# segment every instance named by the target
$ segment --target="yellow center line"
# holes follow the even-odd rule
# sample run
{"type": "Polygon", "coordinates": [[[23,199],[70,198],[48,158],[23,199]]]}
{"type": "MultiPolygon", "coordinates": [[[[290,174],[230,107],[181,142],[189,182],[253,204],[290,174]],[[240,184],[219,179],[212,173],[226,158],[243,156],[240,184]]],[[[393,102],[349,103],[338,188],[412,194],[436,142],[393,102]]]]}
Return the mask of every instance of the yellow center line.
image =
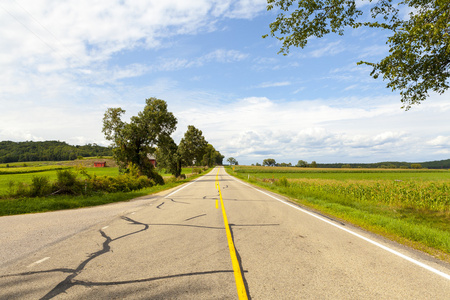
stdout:
{"type": "Polygon", "coordinates": [[[227,239],[232,263],[236,285],[238,295],[238,299],[248,299],[247,293],[243,279],[239,262],[237,258],[236,252],[228,221],[225,209],[221,191],[220,186],[218,179],[219,171],[216,176],[216,185],[219,191],[219,193],[224,222],[224,227],[225,225],[227,239]]]}

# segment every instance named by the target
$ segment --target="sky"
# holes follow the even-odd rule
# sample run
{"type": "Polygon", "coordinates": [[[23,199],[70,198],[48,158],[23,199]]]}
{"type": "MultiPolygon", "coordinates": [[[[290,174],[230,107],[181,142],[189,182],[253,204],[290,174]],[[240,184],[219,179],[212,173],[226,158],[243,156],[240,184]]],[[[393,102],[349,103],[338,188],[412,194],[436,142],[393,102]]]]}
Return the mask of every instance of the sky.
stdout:
{"type": "Polygon", "coordinates": [[[278,11],[266,11],[266,0],[66,0],[1,0],[0,5],[0,140],[23,141],[59,140],[75,146],[93,143],[105,146],[109,144],[102,132],[102,118],[108,107],[120,107],[126,111],[125,121],[143,109],[147,98],[154,97],[165,100],[178,121],[173,137],[178,144],[190,124],[203,131],[204,138],[227,158],[233,157],[241,164],[261,163],[265,158],[273,158],[277,161],[296,164],[298,160],[321,163],[363,163],[389,161],[423,162],[450,158],[450,91],[441,95],[433,94],[424,102],[406,111],[402,108],[399,93],[390,91],[383,80],[370,77],[371,67],[356,64],[360,60],[376,62],[388,54],[386,42],[387,32],[365,28],[346,30],[344,36],[333,35],[311,40],[305,49],[292,48],[288,56],[278,55],[281,45],[276,38],[261,38],[270,31],[269,24],[275,20],[278,11]]]}

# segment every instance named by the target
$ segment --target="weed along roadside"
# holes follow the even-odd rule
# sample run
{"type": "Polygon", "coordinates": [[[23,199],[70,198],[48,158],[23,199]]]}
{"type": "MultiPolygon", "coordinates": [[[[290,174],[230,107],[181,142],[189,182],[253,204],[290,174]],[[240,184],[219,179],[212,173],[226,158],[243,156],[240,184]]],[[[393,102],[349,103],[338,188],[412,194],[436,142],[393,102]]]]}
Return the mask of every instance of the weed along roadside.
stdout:
{"type": "Polygon", "coordinates": [[[131,171],[120,175],[117,168],[99,168],[94,169],[63,167],[44,167],[40,172],[39,168],[34,167],[33,173],[23,167],[22,174],[16,170],[15,174],[4,173],[0,174],[0,216],[43,212],[94,206],[123,201],[127,201],[142,196],[152,194],[169,189],[190,181],[202,175],[204,171],[208,171],[211,169],[199,168],[183,168],[183,174],[179,179],[163,173],[164,184],[157,184],[145,176],[139,176],[138,172],[131,171]]]}
{"type": "Polygon", "coordinates": [[[294,202],[340,219],[398,242],[425,252],[450,263],[450,171],[405,171],[401,172],[384,170],[377,172],[373,170],[351,172],[347,170],[333,169],[318,169],[290,168],[286,170],[279,169],[239,166],[233,169],[226,167],[229,174],[248,182],[288,197],[294,202]]]}

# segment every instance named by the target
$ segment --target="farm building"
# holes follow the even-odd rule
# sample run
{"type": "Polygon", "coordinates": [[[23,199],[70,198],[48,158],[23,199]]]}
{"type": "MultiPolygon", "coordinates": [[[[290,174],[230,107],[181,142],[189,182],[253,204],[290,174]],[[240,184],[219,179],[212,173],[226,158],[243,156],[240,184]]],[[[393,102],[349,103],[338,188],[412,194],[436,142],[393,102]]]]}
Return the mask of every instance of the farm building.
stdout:
{"type": "Polygon", "coordinates": [[[106,167],[106,161],[102,161],[104,162],[94,162],[94,167],[106,167]]]}
{"type": "Polygon", "coordinates": [[[157,166],[157,162],[155,156],[151,154],[147,154],[147,158],[149,159],[150,163],[153,163],[151,164],[155,167],[157,166]]]}

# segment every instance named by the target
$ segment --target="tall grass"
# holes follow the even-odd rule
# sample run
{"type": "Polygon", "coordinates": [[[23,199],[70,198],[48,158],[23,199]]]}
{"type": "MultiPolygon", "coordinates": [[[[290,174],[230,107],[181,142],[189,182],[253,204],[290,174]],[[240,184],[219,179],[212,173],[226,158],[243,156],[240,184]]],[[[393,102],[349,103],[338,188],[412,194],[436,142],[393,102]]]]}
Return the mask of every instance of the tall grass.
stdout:
{"type": "Polygon", "coordinates": [[[356,180],[344,181],[325,179],[288,179],[291,188],[301,191],[303,195],[314,197],[320,197],[324,195],[331,194],[351,201],[383,204],[393,208],[407,208],[442,212],[446,213],[450,211],[450,182],[416,181],[401,181],[377,180],[356,180]]]}

